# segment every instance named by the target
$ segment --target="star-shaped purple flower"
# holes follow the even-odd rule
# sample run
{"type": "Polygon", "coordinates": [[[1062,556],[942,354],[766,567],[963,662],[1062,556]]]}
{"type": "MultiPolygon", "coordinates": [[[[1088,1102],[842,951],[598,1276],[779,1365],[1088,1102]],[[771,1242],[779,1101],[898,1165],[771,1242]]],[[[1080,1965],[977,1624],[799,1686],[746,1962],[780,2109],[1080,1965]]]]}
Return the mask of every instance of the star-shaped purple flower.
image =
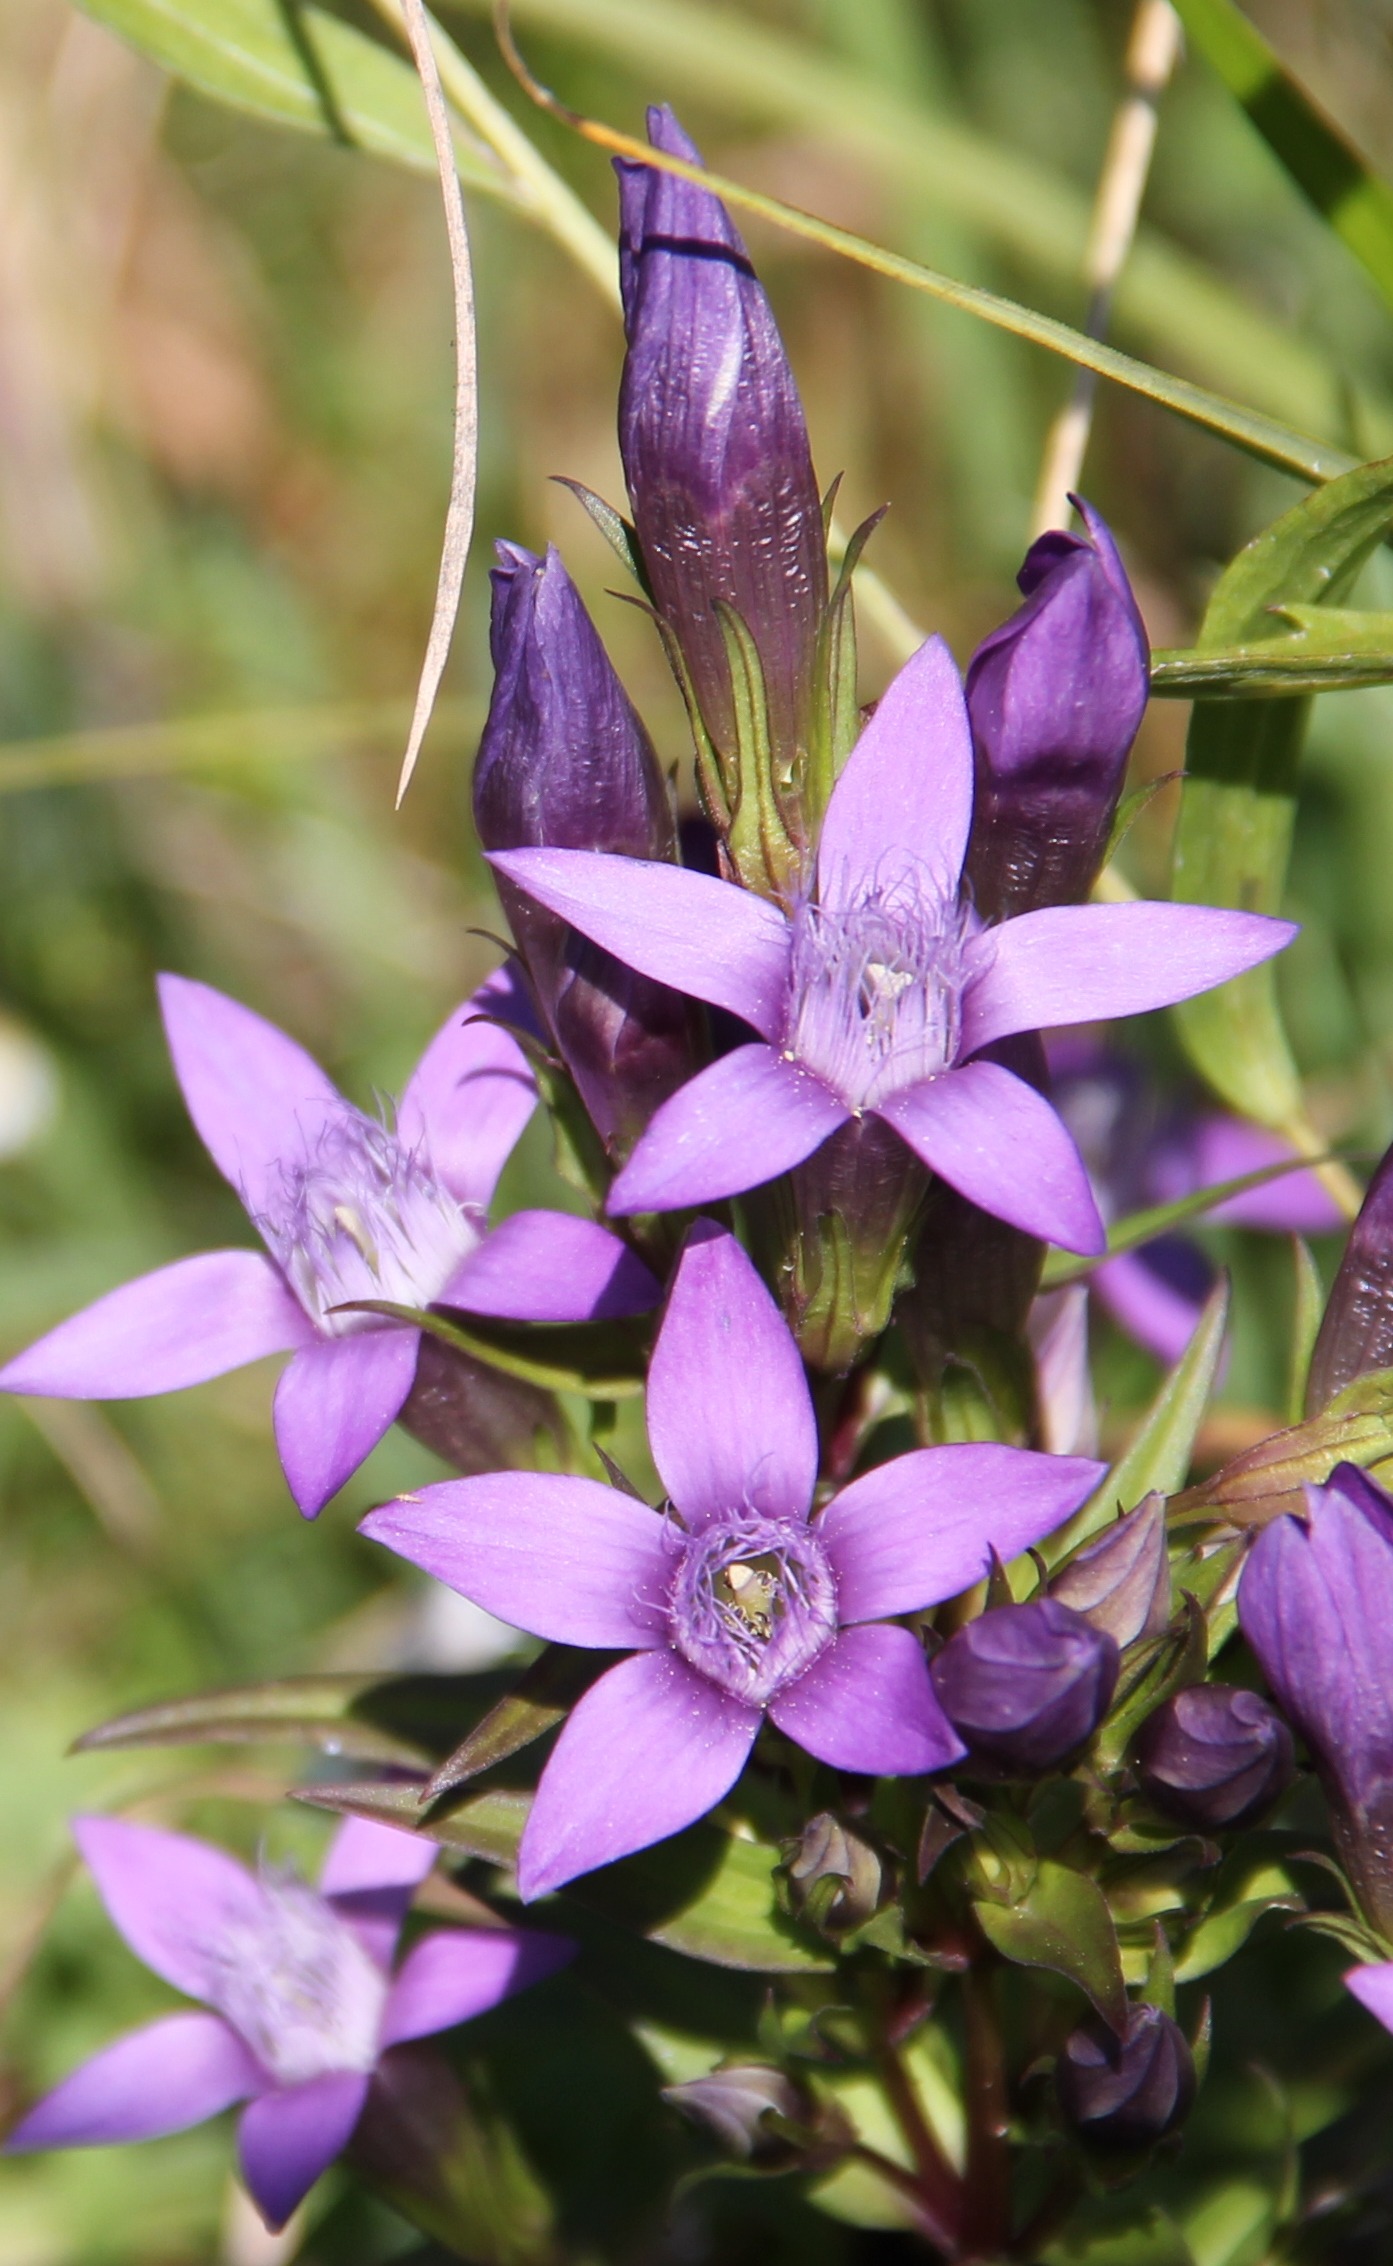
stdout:
{"type": "Polygon", "coordinates": [[[166,974],[159,985],[173,1065],[195,1126],[218,1167],[235,1188],[272,1256],[237,1249],[196,1255],[137,1279],[97,1301],[0,1369],[0,1389],[82,1399],[141,1397],[193,1385],[275,1352],[293,1354],[274,1396],[275,1436],[290,1489],[305,1516],[314,1516],[367,1456],[399,1414],[414,1382],[421,1331],[370,1313],[345,1311],[354,1301],[452,1305],[506,1319],[567,1322],[630,1314],[656,1304],[659,1285],[618,1239],[591,1221],[542,1210],[517,1213],[486,1233],[486,1215],[501,1169],[536,1104],[535,1084],[519,1044],[494,1018],[525,1024],[528,1010],[510,972],[500,971],[451,1016],[418,1063],[402,1095],[393,1129],[353,1107],[300,1045],[247,1008],[202,984],[166,974]]]}
{"type": "Polygon", "coordinates": [[[819,1447],[812,1403],[796,1345],[752,1264],[728,1232],[698,1221],[680,1254],[649,1372],[647,1414],[652,1454],[672,1505],[664,1517],[619,1490],[579,1477],[509,1473],[441,1483],[370,1513],[361,1529],[496,1615],[551,1641],[632,1652],[602,1676],[575,1708],[543,1773],[521,1843],[518,1883],[525,1900],[680,1830],[719,1803],[738,1777],[765,1717],[824,1763],[863,1774],[916,1774],[942,1768],[965,1752],[937,1702],[919,1639],[891,1620],[960,1593],[987,1572],[991,1546],[1008,1559],[1049,1532],[1077,1507],[1101,1476],[1099,1464],[994,1445],[961,1445],[912,1452],[869,1471],[812,1516],[819,1447]]]}
{"type": "Polygon", "coordinates": [[[1104,1230],[1075,1144],[1043,1096],[989,1055],[994,1042],[1016,1033],[1113,1017],[1171,1004],[1217,985],[1274,954],[1296,933],[1291,924],[1234,911],[1171,903],[1046,907],[985,928],[960,889],[972,815],[973,755],[961,685],[946,646],[933,638],[899,671],[850,757],[826,811],[812,885],[789,912],[735,885],[682,869],[577,851],[529,849],[494,854],[496,870],[632,967],[741,1017],[761,1035],[700,1073],[659,1109],[613,1188],[609,1208],[617,1214],[686,1207],[736,1194],[799,1164],[848,1119],[872,1112],[886,1121],[924,1164],[969,1199],[1024,1231],[1087,1254],[1104,1248],[1104,1230]]]}
{"type": "Polygon", "coordinates": [[[350,2139],[368,2102],[373,2071],[386,2049],[466,2022],[566,1963],[575,1948],[564,1937],[506,1929],[433,1931],[416,1943],[393,1973],[397,1936],[413,1894],[439,1852],[430,1841],[361,1820],[347,1820],[330,1846],[317,1892],[293,1875],[264,1871],[258,1876],[202,1840],[104,1817],[78,1819],[75,1836],[114,1925],[149,1969],[212,2011],[172,2013],[118,2040],[77,2069],[27,2115],[4,2143],[8,2153],[125,2143],[183,2131],[245,2101],[238,2142],[245,2181],[268,2226],[279,2228],[350,2139]]]}

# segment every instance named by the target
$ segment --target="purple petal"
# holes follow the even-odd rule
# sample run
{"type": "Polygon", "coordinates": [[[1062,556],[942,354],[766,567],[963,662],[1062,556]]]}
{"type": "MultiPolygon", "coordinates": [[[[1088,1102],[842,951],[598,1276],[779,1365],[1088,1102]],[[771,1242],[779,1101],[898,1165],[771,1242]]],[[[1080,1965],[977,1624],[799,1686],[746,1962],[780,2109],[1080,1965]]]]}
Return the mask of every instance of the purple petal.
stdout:
{"type": "Polygon", "coordinates": [[[906,1629],[878,1624],[844,1629],[806,1673],[775,1696],[768,1711],[777,1727],[818,1759],[840,1769],[869,1774],[913,1775],[937,1770],[959,1759],[966,1750],[938,1704],[920,1643],[906,1629]]]}
{"type": "Polygon", "coordinates": [[[662,1288],[647,1267],[614,1235],[589,1220],[551,1211],[533,1210],[510,1215],[464,1259],[442,1294],[441,1303],[477,1313],[525,1321],[577,1322],[626,1316],[650,1310],[658,1303],[662,1288]]]}
{"type": "Polygon", "coordinates": [[[752,1044],[737,1048],[694,1077],[659,1108],[611,1190],[607,1207],[616,1217],[652,1210],[679,1209],[714,1201],[768,1181],[809,1157],[851,1114],[818,1078],[766,1045],[752,1044]]]}
{"type": "Polygon", "coordinates": [[[264,2087],[265,2079],[248,2050],[222,2020],[210,2014],[187,2012],[165,2017],[121,2039],[85,2062],[34,2107],[3,2143],[5,2153],[74,2146],[102,2146],[161,2137],[195,2126],[264,2087]]]}
{"type": "Polygon", "coordinates": [[[239,2126],[239,2151],[245,2184],[268,2227],[274,2232],[283,2226],[326,2168],[346,2148],[361,2115],[369,2088],[369,2076],[357,2072],[322,2076],[304,2084],[268,2093],[250,2104],[239,2126]]]}
{"type": "Polygon", "coordinates": [[[715,1807],[739,1777],[761,1723],[760,1711],[732,1699],[667,1649],[636,1655],[606,1672],[573,1709],[539,1784],[519,1851],[518,1888],[528,1902],[575,1878],[676,1833],[715,1807]]]}
{"type": "Polygon", "coordinates": [[[1146,1247],[1108,1260],[1089,1277],[1089,1287],[1118,1326],[1129,1336],[1169,1367],[1179,1360],[1194,1333],[1205,1300],[1170,1282],[1165,1275],[1149,1264],[1146,1247]]]}
{"type": "Polygon", "coordinates": [[[383,2021],[383,2047],[439,2032],[480,2015],[514,1993],[542,1980],[569,1962],[577,1948],[569,1939],[555,1935],[502,1929],[437,1931],[425,1937],[409,1952],[394,1981],[383,2021]]]}
{"type": "Polygon", "coordinates": [[[336,1831],[321,1870],[319,1887],[381,1967],[390,1967],[400,1926],[417,1887],[428,1875],[439,1852],[438,1845],[422,1835],[390,1828],[366,1819],[347,1816],[336,1831]]]}
{"type": "Polygon", "coordinates": [[[1081,1253],[1092,1254],[1105,1248],[1106,1238],[1088,1177],[1072,1138],[1049,1103],[1029,1085],[996,1062],[975,1061],[888,1097],[877,1109],[930,1169],[972,1202],[1023,1231],[1081,1253]]]}
{"type": "Polygon", "coordinates": [[[1346,1986],[1356,1998],[1386,2029],[1393,2031],[1393,1962],[1379,1962],[1357,1967],[1347,1972],[1344,1978],[1346,1986]]]}
{"type": "MultiPolygon", "coordinates": [[[[1313,1170],[1295,1170],[1217,1205],[1205,1216],[1215,1224],[1229,1224],[1281,1233],[1315,1234],[1339,1231],[1345,1224],[1344,1215],[1313,1170]]],[[[1199,1188],[1223,1183],[1295,1157],[1297,1152],[1282,1136],[1232,1116],[1217,1113],[1203,1119],[1194,1131],[1192,1187],[1199,1188]]]]}
{"type": "Polygon", "coordinates": [[[527,893],[627,965],[675,989],[727,1009],[771,1040],[781,1032],[790,947],[788,922],[774,906],[737,885],[676,866],[597,853],[543,849],[492,853],[489,863],[527,893]]]}
{"type": "Polygon", "coordinates": [[[109,1817],[87,1816],[74,1820],[73,1834],[112,1921],[136,1955],[160,1977],[189,1996],[206,2000],[215,1997],[222,1968],[219,1946],[229,1929],[242,1936],[264,1924],[265,1906],[261,1888],[244,1867],[222,1851],[197,1839],[109,1817]]]}
{"type": "Polygon", "coordinates": [[[926,641],[894,677],[860,737],[833,792],[823,824],[818,851],[819,890],[824,903],[857,896],[871,881],[895,878],[884,870],[896,862],[926,868],[948,892],[955,891],[966,851],[973,803],[973,753],[963,690],[952,656],[940,637],[926,641]]]}
{"type": "Polygon", "coordinates": [[[767,1517],[803,1520],[808,1515],[818,1464],[818,1439],[812,1404],[799,1352],[763,1281],[733,1236],[707,1221],[690,1229],[677,1264],[648,1374],[647,1419],[652,1452],[663,1484],[690,1529],[743,1505],[767,1517]]]}
{"type": "Polygon", "coordinates": [[[273,1263],[259,1252],[227,1251],[199,1254],[150,1273],[116,1289],[59,1326],[0,1370],[0,1390],[83,1399],[133,1398],[192,1386],[265,1356],[314,1343],[314,1327],[273,1263]]]}
{"type": "Polygon", "coordinates": [[[419,1331],[391,1326],[321,1341],[297,1353],[281,1377],[274,1399],[274,1426],[278,1450],[290,1490],[303,1515],[313,1518],[367,1457],[397,1416],[411,1389],[419,1346],[419,1331]]]}
{"type": "Polygon", "coordinates": [[[515,971],[505,965],[453,1013],[425,1051],[402,1094],[397,1114],[397,1133],[404,1147],[425,1150],[436,1178],[463,1204],[486,1211],[503,1165],[532,1114],[537,1100],[536,1084],[522,1048],[501,1023],[530,1028],[532,1012],[515,971]]]}
{"type": "Polygon", "coordinates": [[[368,1513],[359,1530],[506,1622],[549,1640],[599,1648],[645,1648],[663,1643],[661,1612],[672,1572],[663,1519],[627,1494],[589,1479],[555,1474],[499,1473],[435,1484],[368,1513]]]}
{"type": "Polygon", "coordinates": [[[326,1074],[296,1042],[257,1014],[208,986],[167,973],[159,978],[160,999],[173,1065],[194,1125],[218,1168],[238,1192],[254,1222],[273,1216],[283,1195],[283,1160],[310,1152],[324,1127],[347,1106],[326,1074]]]}
{"type": "Polygon", "coordinates": [[[1003,1035],[1131,1015],[1175,1003],[1211,989],[1273,956],[1296,936],[1296,925],[1261,915],[1188,904],[1141,903],[1047,908],[1024,914],[984,933],[981,940],[982,968],[964,998],[963,1052],[974,1053],[1003,1035]]]}
{"type": "Polygon", "coordinates": [[[1103,1476],[1104,1466],[1089,1459],[1039,1454],[999,1444],[958,1444],[909,1452],[871,1470],[835,1496],[815,1525],[837,1578],[842,1623],[856,1623],[922,1610],[961,1593],[988,1572],[991,1547],[1006,1561],[1049,1534],[1079,1507],[1103,1476]]]}

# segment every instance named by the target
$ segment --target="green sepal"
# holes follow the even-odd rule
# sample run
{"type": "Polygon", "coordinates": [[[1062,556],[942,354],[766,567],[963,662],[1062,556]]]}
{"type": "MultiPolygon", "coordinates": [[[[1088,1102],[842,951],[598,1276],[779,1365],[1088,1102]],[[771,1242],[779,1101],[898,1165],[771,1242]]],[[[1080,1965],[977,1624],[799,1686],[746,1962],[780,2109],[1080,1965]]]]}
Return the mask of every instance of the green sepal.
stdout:
{"type": "Polygon", "coordinates": [[[722,599],[712,599],[712,610],[721,631],[730,672],[734,717],[734,741],[727,787],[731,811],[727,840],[728,854],[743,884],[762,895],[786,902],[796,879],[800,858],[785,821],[783,803],[796,786],[791,770],[777,778],[764,673],[756,641],[738,611],[722,599]]]}
{"type": "Polygon", "coordinates": [[[1227,1856],[1220,1867],[1207,1908],[1185,1940],[1176,1968],[1176,1983],[1185,1984],[1199,1979],[1227,1963],[1239,1951],[1261,1919],[1269,1912],[1299,1913],[1304,1910],[1304,1898],[1282,1859],[1289,1851],[1289,1842],[1276,1842],[1270,1837],[1247,1839],[1227,1856]]]}
{"type": "Polygon", "coordinates": [[[1095,1880],[1053,1860],[1041,1860],[1026,1896],[1013,1906],[983,1899],[973,1904],[974,1915],[985,1937],[998,1953],[1013,1964],[1049,1970],[1076,1984],[1118,2036],[1125,2030],[1128,2006],[1117,1934],[1107,1903],[1095,1880]]]}
{"type": "Polygon", "coordinates": [[[553,1643],[530,1664],[513,1688],[500,1697],[439,1767],[425,1787],[423,1798],[432,1802],[521,1751],[556,1727],[600,1674],[621,1656],[553,1643]]]}
{"type": "Polygon", "coordinates": [[[1205,1615],[1195,1599],[1185,1592],[1180,1615],[1164,1635],[1129,1648],[1119,1686],[1109,1716],[1097,1734],[1092,1751],[1097,1767],[1106,1772],[1119,1767],[1135,1734],[1147,1717],[1178,1691],[1203,1680],[1209,1657],[1209,1631],[1205,1615]]]}
{"type": "Polygon", "coordinates": [[[1325,1483],[1338,1463],[1349,1460],[1363,1468],[1375,1467],[1393,1456],[1393,1370],[1381,1370],[1353,1380],[1320,1415],[1273,1434],[1232,1459],[1220,1471],[1172,1499],[1171,1520],[1227,1519],[1240,1524],[1258,1523],[1282,1510],[1303,1510],[1305,1485],[1325,1483]]]}
{"type": "Polygon", "coordinates": [[[581,481],[564,475],[552,475],[554,482],[570,491],[579,502],[621,563],[651,603],[653,595],[640,549],[635,526],[604,498],[581,481]]]}
{"type": "Polygon", "coordinates": [[[368,1312],[411,1325],[505,1373],[549,1391],[570,1391],[591,1399],[616,1400],[634,1397],[643,1391],[645,1368],[642,1328],[622,1320],[575,1324],[516,1323],[471,1314],[467,1318],[433,1308],[415,1308],[388,1301],[354,1301],[332,1311],[368,1312]]]}

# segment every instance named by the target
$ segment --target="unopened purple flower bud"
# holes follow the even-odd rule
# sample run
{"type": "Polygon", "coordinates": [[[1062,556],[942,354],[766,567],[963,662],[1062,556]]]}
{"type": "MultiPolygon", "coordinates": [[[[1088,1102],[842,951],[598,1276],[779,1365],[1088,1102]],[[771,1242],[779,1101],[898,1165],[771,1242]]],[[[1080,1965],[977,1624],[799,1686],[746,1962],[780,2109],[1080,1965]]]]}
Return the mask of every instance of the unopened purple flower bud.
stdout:
{"type": "MultiPolygon", "coordinates": [[[[474,774],[474,810],[480,840],[487,851],[539,847],[602,851],[648,860],[673,861],[676,854],[673,816],[656,755],[555,548],[542,560],[518,545],[499,544],[491,630],[495,685],[474,774]]],[[[606,1147],[625,1155],[655,1110],[698,1066],[696,1023],[691,1002],[618,963],[499,876],[497,887],[542,1014],[606,1147]]]]}
{"type": "MultiPolygon", "coordinates": [[[[712,601],[722,600],[739,614],[753,637],[762,664],[775,760],[808,746],[813,704],[817,640],[827,594],[822,516],[801,401],[768,301],[724,207],[707,191],[636,162],[615,161],[620,185],[620,272],[629,349],[620,394],[619,440],[642,558],[656,606],[678,641],[707,733],[723,754],[734,746],[735,714],[725,639],[712,601]]],[[[702,157],[667,108],[647,113],[652,146],[699,165],[702,157]]]]}
{"type": "Polygon", "coordinates": [[[787,1873],[793,1904],[828,1929],[837,1930],[858,1925],[873,1916],[879,1899],[882,1876],[881,1861],[873,1849],[831,1813],[823,1812],[811,1818],[796,1842],[785,1847],[787,1873]]]}
{"type": "Polygon", "coordinates": [[[692,2121],[707,2128],[731,2154],[743,2160],[765,2162],[798,2154],[779,2125],[810,2129],[815,2108],[806,2091],[776,2067],[758,2063],[734,2063],[713,2069],[708,2075],[664,2088],[662,2098],[692,2121]],[[771,2126],[771,2116],[780,2122],[771,2126]]]}
{"type": "Polygon", "coordinates": [[[1267,1702],[1254,1691],[1206,1683],[1178,1692],[1147,1719],[1137,1741],[1137,1762],[1143,1787],[1156,1809],[1201,1833],[1234,1830],[1253,1824],[1273,1806],[1295,1777],[1294,1745],[1290,1731],[1267,1702]]]}
{"type": "Polygon", "coordinates": [[[956,1631],[929,1666],[939,1703],[974,1758],[994,1764],[1014,1775],[1031,1775],[1054,1767],[1085,1742],[1105,1716],[1118,1677],[1119,1655],[1115,1640],[1051,1598],[989,1611],[956,1631]]]}
{"type": "Polygon", "coordinates": [[[1148,696],[1149,646],[1142,620],[1110,532],[1092,508],[1079,501],[1086,537],[1052,530],[1032,545],[1017,580],[1027,602],[979,646],[967,672],[967,699],[975,739],[976,799],[967,873],[978,909],[990,919],[1004,919],[1042,907],[1083,902],[1103,862],[1130,751],[1148,696]]]}
{"type": "Polygon", "coordinates": [[[1340,1391],[1360,1376],[1393,1365],[1393,1147],[1379,1163],[1349,1236],[1327,1303],[1311,1360],[1306,1399],[1308,1416],[1324,1410],[1340,1391]]]}
{"type": "Polygon", "coordinates": [[[1159,1634],[1169,1622],[1171,1590],[1163,1498],[1154,1493],[1071,1559],[1050,1582],[1050,1595],[1111,1637],[1119,1647],[1159,1634]]]}
{"type": "Polygon", "coordinates": [[[1197,2087],[1192,2051],[1175,2021],[1152,2005],[1130,2007],[1126,2032],[1121,2040],[1097,2017],[1080,2026],[1067,2038],[1056,2068],[1056,2087],[1065,2118],[1078,2136],[1102,2148],[1135,2150],[1149,2147],[1178,2127],[1189,2113],[1197,2087]]]}
{"type": "Polygon", "coordinates": [[[1309,1749],[1327,1799],[1336,1848],[1366,1916],[1385,1936],[1393,1932],[1393,1645],[1393,1500],[1352,1464],[1341,1464],[1325,1486],[1308,1486],[1306,1518],[1280,1515],[1260,1531],[1244,1569],[1237,1600],[1241,1628],[1283,1713],[1309,1749]]]}

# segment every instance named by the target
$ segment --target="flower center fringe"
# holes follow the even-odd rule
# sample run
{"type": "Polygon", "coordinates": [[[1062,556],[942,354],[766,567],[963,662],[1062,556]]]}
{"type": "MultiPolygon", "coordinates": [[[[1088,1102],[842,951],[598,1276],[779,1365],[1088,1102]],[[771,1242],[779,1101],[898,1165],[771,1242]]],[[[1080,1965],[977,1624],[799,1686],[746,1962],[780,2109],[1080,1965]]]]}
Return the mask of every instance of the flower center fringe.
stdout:
{"type": "Polygon", "coordinates": [[[897,1090],[940,1073],[955,1061],[961,1040],[961,1000],[966,977],[964,953],[970,914],[922,868],[888,885],[879,885],[853,905],[807,902],[795,913],[784,1050],[817,1074],[853,1109],[871,1108],[897,1090]]]}
{"type": "Polygon", "coordinates": [[[459,1263],[480,1242],[479,1224],[436,1180],[423,1154],[406,1148],[390,1129],[347,1106],[324,1130],[307,1158],[284,1167],[285,1194],[274,1218],[257,1223],[311,1319],[330,1337],[382,1326],[378,1316],[331,1311],[352,1301],[371,1299],[416,1307],[438,1300],[459,1263]]]}
{"type": "Polygon", "coordinates": [[[725,1691],[752,1704],[762,1704],[811,1665],[835,1634],[837,1623],[835,1579],[821,1545],[805,1527],[737,1511],[684,1542],[668,1598],[671,1639],[684,1658],[725,1691]]]}
{"type": "Polygon", "coordinates": [[[224,1928],[213,1955],[217,1973],[209,1997],[280,2085],[295,2085],[330,2073],[369,2072],[376,2062],[388,1981],[348,1926],[313,1889],[292,1878],[263,1879],[264,1917],[224,1928]]]}

